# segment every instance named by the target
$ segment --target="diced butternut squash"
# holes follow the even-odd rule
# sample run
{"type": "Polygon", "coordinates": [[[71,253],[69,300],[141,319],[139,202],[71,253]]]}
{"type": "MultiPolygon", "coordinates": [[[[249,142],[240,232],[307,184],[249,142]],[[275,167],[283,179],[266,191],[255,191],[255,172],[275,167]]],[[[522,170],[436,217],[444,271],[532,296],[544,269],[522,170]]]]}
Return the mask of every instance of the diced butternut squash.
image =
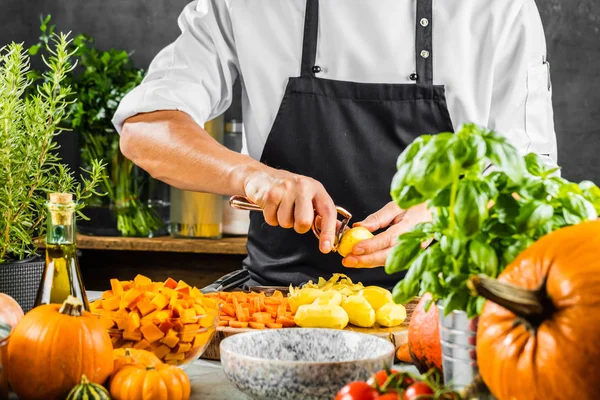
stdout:
{"type": "Polygon", "coordinates": [[[152,280],[144,275],[139,274],[134,278],[134,282],[136,286],[136,287],[140,287],[146,285],[152,284],[152,280]]]}
{"type": "Polygon", "coordinates": [[[160,338],[160,342],[166,345],[170,348],[171,348],[175,347],[178,343],[179,342],[179,338],[176,336],[172,336],[168,335],[161,339],[160,338]]]}
{"type": "Polygon", "coordinates": [[[117,279],[110,279],[111,289],[114,295],[117,296],[121,296],[123,293],[123,288],[119,280],[117,279]]]}
{"type": "Polygon", "coordinates": [[[143,317],[155,310],[156,306],[145,299],[137,303],[137,308],[140,312],[142,316],[143,317]]]}
{"type": "Polygon", "coordinates": [[[124,293],[122,299],[126,305],[127,308],[132,309],[134,308],[137,303],[138,302],[143,299],[144,292],[140,290],[136,289],[131,289],[124,293]]]}
{"type": "Polygon", "coordinates": [[[212,329],[208,331],[203,333],[196,334],[193,343],[193,348],[199,347],[207,345],[209,341],[212,337],[214,330],[212,329]]]}
{"type": "Polygon", "coordinates": [[[185,354],[181,353],[175,353],[171,352],[167,354],[166,354],[164,358],[165,361],[169,361],[173,360],[182,361],[185,359],[185,354]]]}
{"type": "Polygon", "coordinates": [[[182,322],[182,323],[187,324],[196,322],[198,318],[196,317],[196,313],[195,309],[191,308],[192,309],[185,309],[181,311],[179,316],[182,322]]]}
{"type": "Polygon", "coordinates": [[[148,342],[152,343],[164,337],[165,335],[156,325],[152,324],[150,325],[145,325],[141,326],[140,330],[144,337],[148,342]]]}
{"type": "Polygon", "coordinates": [[[173,327],[173,325],[171,321],[170,320],[166,320],[162,322],[161,322],[159,326],[159,329],[166,335],[173,327]]]}
{"type": "Polygon", "coordinates": [[[154,318],[160,323],[161,323],[172,318],[172,314],[173,314],[171,310],[163,310],[161,311],[157,311],[154,318]]]}
{"type": "Polygon", "coordinates": [[[179,353],[184,353],[188,351],[192,348],[192,345],[189,343],[180,343],[172,349],[172,352],[179,353]]]}
{"type": "Polygon", "coordinates": [[[173,280],[172,278],[168,278],[164,283],[164,287],[170,288],[171,289],[175,289],[177,286],[177,281],[173,280]]]}
{"type": "Polygon", "coordinates": [[[141,341],[142,339],[142,335],[141,331],[137,330],[139,331],[134,331],[130,332],[126,331],[123,332],[123,339],[128,340],[136,341],[141,341]]]}
{"type": "Polygon", "coordinates": [[[131,289],[133,285],[132,281],[122,281],[120,282],[123,289],[123,291],[127,291],[131,289]]]}
{"type": "Polygon", "coordinates": [[[110,311],[114,311],[119,309],[120,299],[118,296],[113,296],[102,300],[102,309],[105,310],[110,311]]]}
{"type": "Polygon", "coordinates": [[[114,296],[114,292],[113,294],[112,290],[108,290],[103,292],[101,298],[103,299],[107,299],[114,296]]]}
{"type": "Polygon", "coordinates": [[[190,291],[190,296],[194,298],[198,298],[203,297],[203,295],[200,290],[196,287],[193,287],[190,291]]]}
{"type": "Polygon", "coordinates": [[[147,349],[150,345],[150,343],[145,339],[143,339],[141,340],[135,344],[134,345],[133,347],[137,349],[147,349]]]}
{"type": "Polygon", "coordinates": [[[164,295],[167,299],[170,299],[172,296],[174,292],[174,290],[168,287],[163,286],[160,290],[160,293],[164,295]]]}
{"type": "Polygon", "coordinates": [[[160,359],[162,359],[170,352],[170,348],[164,344],[159,347],[153,350],[154,354],[160,359]]]}

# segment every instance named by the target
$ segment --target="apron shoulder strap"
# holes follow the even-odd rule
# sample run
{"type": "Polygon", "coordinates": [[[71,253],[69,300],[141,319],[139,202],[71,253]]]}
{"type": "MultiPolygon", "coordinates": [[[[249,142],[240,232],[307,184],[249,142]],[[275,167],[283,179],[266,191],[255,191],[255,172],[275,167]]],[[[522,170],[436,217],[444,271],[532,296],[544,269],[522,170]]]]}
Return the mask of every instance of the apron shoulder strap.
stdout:
{"type": "Polygon", "coordinates": [[[306,6],[305,17],[303,43],[301,69],[301,77],[314,77],[315,71],[315,65],[317,46],[319,14],[319,0],[307,0],[306,6]]]}
{"type": "Polygon", "coordinates": [[[417,0],[416,23],[416,41],[415,45],[416,55],[416,63],[417,83],[433,85],[433,43],[432,39],[433,11],[432,7],[433,0],[417,0]]]}

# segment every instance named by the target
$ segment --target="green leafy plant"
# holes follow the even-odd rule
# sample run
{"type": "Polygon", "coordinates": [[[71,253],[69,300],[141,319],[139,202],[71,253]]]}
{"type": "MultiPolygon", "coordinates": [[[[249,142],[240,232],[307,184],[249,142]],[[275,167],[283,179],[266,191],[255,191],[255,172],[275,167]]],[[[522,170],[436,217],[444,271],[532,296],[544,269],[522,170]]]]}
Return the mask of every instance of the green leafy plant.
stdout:
{"type": "MultiPolygon", "coordinates": [[[[70,106],[68,122],[74,130],[80,134],[81,142],[81,157],[84,167],[89,167],[94,159],[103,158],[108,164],[107,172],[101,183],[102,190],[108,193],[106,197],[92,197],[90,205],[112,207],[117,218],[117,227],[123,236],[152,236],[165,228],[164,223],[155,211],[139,198],[145,184],[149,177],[121,154],[119,147],[119,136],[112,124],[111,119],[123,97],[143,80],[144,70],[134,67],[129,54],[125,51],[112,49],[105,51],[96,49],[92,38],[80,33],[73,40],[70,50],[78,65],[68,82],[72,87],[76,97],[70,106]]],[[[47,43],[55,28],[50,24],[50,16],[41,19],[41,31],[40,42],[30,48],[30,53],[35,54],[47,43]]]]}
{"type": "Polygon", "coordinates": [[[433,215],[433,221],[417,225],[410,231],[402,235],[386,261],[386,272],[390,274],[407,270],[405,277],[393,289],[394,300],[399,303],[408,302],[415,296],[430,292],[433,296],[432,301],[442,300],[445,314],[458,310],[467,311],[469,318],[478,315],[483,307],[484,299],[473,294],[467,286],[468,277],[475,274],[484,274],[494,278],[521,252],[542,236],[562,227],[597,218],[600,207],[600,189],[591,182],[573,183],[557,175],[558,168],[548,168],[537,155],[530,153],[523,157],[504,137],[495,132],[467,123],[456,134],[448,133],[421,136],[405,149],[397,160],[397,171],[392,183],[391,196],[402,209],[426,202],[433,215]],[[490,165],[493,172],[485,173],[490,165]]]}
{"type": "Polygon", "coordinates": [[[56,136],[65,130],[61,125],[66,117],[72,93],[71,87],[66,83],[73,68],[69,60],[72,54],[68,49],[70,42],[66,34],[53,35],[49,38],[47,47],[48,56],[43,59],[48,69],[43,75],[44,83],[34,85],[28,78],[30,60],[22,44],[13,43],[0,49],[0,134],[2,145],[0,153],[0,263],[22,259],[35,252],[35,236],[44,234],[45,204],[49,192],[74,192],[79,202],[79,213],[85,202],[92,195],[101,195],[95,189],[102,177],[103,164],[95,159],[90,159],[89,168],[76,184],[72,173],[60,160],[56,153],[58,146],[54,140],[56,136]]]}

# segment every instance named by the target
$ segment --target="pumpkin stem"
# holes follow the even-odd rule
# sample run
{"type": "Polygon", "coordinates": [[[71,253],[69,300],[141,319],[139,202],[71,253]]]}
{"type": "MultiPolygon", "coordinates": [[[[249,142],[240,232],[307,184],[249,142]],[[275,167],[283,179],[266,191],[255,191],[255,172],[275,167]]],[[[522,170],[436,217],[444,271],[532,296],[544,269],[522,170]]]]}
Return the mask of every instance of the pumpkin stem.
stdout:
{"type": "Polygon", "coordinates": [[[73,296],[69,295],[67,299],[63,303],[59,311],[62,314],[78,317],[83,315],[83,303],[77,298],[73,296]]]}
{"type": "Polygon", "coordinates": [[[80,383],[84,385],[89,383],[89,381],[85,374],[83,374],[81,378],[81,382],[80,383]]]}
{"type": "Polygon", "coordinates": [[[470,285],[480,296],[501,306],[510,311],[530,324],[532,328],[536,328],[554,312],[554,306],[545,289],[546,283],[544,281],[539,289],[533,290],[526,289],[507,283],[496,280],[482,274],[476,276],[472,276],[469,281],[470,285]]]}

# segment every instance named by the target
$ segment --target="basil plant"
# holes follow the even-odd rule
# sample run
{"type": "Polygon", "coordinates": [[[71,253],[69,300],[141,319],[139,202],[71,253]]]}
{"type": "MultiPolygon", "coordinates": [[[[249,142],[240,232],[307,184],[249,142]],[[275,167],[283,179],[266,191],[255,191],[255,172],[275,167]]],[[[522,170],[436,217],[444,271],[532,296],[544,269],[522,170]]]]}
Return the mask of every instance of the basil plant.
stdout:
{"type": "Polygon", "coordinates": [[[493,131],[471,124],[465,124],[455,133],[443,133],[418,137],[399,157],[391,189],[392,199],[403,209],[426,202],[433,215],[432,222],[422,223],[400,236],[397,244],[386,260],[386,273],[391,274],[407,270],[405,277],[394,287],[393,294],[395,302],[404,303],[427,292],[432,293],[432,301],[441,301],[446,315],[455,310],[465,311],[470,318],[480,314],[485,299],[475,296],[467,286],[469,276],[483,274],[495,278],[520,253],[541,237],[562,227],[597,218],[600,207],[600,190],[593,182],[586,181],[576,184],[560,177],[557,168],[547,167],[535,153],[521,156],[505,137],[493,131]]]}

